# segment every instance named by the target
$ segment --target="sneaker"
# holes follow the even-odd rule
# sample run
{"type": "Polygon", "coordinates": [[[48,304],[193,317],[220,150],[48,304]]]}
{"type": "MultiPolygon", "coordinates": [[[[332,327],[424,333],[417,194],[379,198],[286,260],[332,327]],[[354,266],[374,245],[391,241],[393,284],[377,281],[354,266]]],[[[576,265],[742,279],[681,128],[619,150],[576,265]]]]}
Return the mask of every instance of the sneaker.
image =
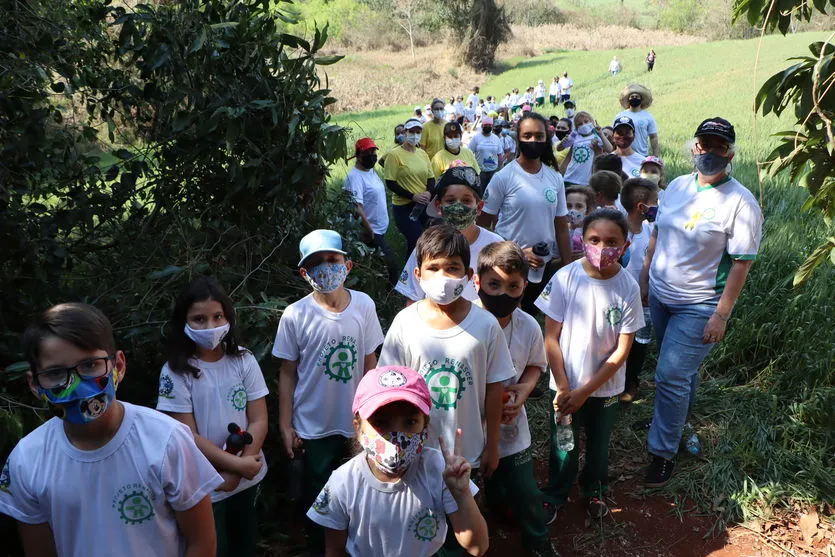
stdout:
{"type": "Polygon", "coordinates": [[[632,423],[631,427],[633,431],[649,430],[652,423],[652,418],[649,419],[639,420],[632,423]]]}
{"type": "Polygon", "coordinates": [[[545,524],[550,525],[555,522],[560,507],[556,505],[549,502],[543,502],[543,507],[545,515],[545,524]]]}
{"type": "Polygon", "coordinates": [[[544,395],[545,393],[543,389],[536,385],[529,395],[527,400],[536,400],[541,399],[544,395]]]}
{"type": "Polygon", "coordinates": [[[621,394],[619,398],[620,402],[626,404],[630,404],[637,399],[638,391],[637,386],[631,386],[621,394]]]}
{"type": "Polygon", "coordinates": [[[675,465],[675,461],[666,459],[656,455],[652,455],[652,460],[648,468],[644,486],[651,488],[661,487],[667,483],[672,476],[675,465]]]}
{"type": "Polygon", "coordinates": [[[606,516],[609,512],[608,506],[606,504],[603,500],[597,497],[593,497],[588,501],[587,512],[590,517],[596,519],[600,519],[606,516]]]}

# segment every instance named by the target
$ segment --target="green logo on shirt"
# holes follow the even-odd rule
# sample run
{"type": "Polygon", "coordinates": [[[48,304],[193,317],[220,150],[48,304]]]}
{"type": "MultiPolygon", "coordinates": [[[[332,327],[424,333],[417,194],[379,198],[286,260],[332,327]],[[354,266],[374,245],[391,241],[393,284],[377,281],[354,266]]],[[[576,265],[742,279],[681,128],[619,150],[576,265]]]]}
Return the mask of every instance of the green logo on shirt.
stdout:
{"type": "Polygon", "coordinates": [[[155,511],[152,502],[153,496],[149,488],[139,483],[128,484],[119,489],[112,501],[112,506],[119,514],[121,520],[127,525],[136,525],[141,524],[149,520],[155,516],[155,511]]]}
{"type": "Polygon", "coordinates": [[[488,200],[489,196],[489,188],[485,190],[483,195],[482,199],[485,203],[488,200]]]}
{"type": "Polygon", "coordinates": [[[621,324],[623,317],[623,309],[615,305],[613,305],[605,310],[605,316],[606,320],[611,326],[615,327],[621,324]]]}
{"type": "Polygon", "coordinates": [[[173,395],[174,385],[173,381],[170,376],[166,375],[162,375],[160,378],[159,393],[158,392],[159,397],[170,399],[176,398],[173,395]]]}
{"type": "Polygon", "coordinates": [[[227,398],[231,403],[234,409],[238,411],[241,411],[245,409],[247,404],[247,392],[243,384],[239,383],[231,388],[227,398]]]}
{"type": "Polygon", "coordinates": [[[541,294],[540,297],[546,302],[550,300],[550,297],[552,289],[552,281],[549,281],[545,288],[541,294]]]}
{"type": "Polygon", "coordinates": [[[0,491],[5,492],[9,492],[11,483],[10,468],[7,460],[0,473],[0,491]]]}
{"type": "Polygon", "coordinates": [[[423,365],[420,371],[428,385],[433,405],[436,409],[453,410],[457,409],[457,402],[462,398],[467,386],[473,384],[472,375],[468,367],[462,363],[452,358],[446,358],[441,365],[437,360],[423,365]]]}
{"type": "Polygon", "coordinates": [[[321,352],[318,364],[324,368],[324,372],[327,377],[332,380],[347,383],[352,379],[352,372],[356,368],[358,361],[356,341],[353,337],[347,336],[343,336],[340,342],[332,339],[327,346],[321,352]]]}
{"type": "Polygon", "coordinates": [[[589,160],[592,156],[592,152],[590,148],[586,145],[582,145],[580,146],[574,147],[572,156],[575,162],[580,164],[584,163],[589,160]]]}
{"type": "Polygon", "coordinates": [[[424,541],[432,541],[437,535],[441,525],[439,517],[429,509],[423,509],[411,520],[410,529],[417,540],[424,541]]]}
{"type": "Polygon", "coordinates": [[[557,198],[557,193],[555,189],[551,188],[548,188],[544,190],[544,195],[546,199],[549,203],[553,203],[556,202],[557,198]]]}
{"type": "Polygon", "coordinates": [[[318,513],[323,515],[328,514],[329,500],[330,502],[329,491],[329,487],[326,485],[319,494],[316,499],[312,505],[313,510],[318,513]]]}

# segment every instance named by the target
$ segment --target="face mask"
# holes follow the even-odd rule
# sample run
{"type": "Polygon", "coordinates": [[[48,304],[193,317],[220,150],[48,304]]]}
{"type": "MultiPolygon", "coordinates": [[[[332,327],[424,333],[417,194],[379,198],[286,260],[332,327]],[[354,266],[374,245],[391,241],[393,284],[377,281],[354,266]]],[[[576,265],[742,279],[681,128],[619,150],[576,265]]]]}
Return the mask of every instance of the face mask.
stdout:
{"type": "Polygon", "coordinates": [[[348,274],[347,266],[343,263],[335,263],[323,262],[308,270],[304,278],[311,286],[316,291],[323,293],[329,293],[334,291],[340,287],[344,282],[348,274]]]}
{"type": "Polygon", "coordinates": [[[573,109],[566,109],[566,115],[568,118],[572,118],[575,114],[575,110],[573,109]]]}
{"type": "Polygon", "coordinates": [[[395,141],[397,145],[401,145],[404,143],[405,139],[405,134],[399,134],[395,136],[395,141]]]}
{"type": "Polygon", "coordinates": [[[592,123],[587,123],[578,127],[577,130],[581,135],[586,136],[592,133],[594,127],[592,123]]]}
{"type": "Polygon", "coordinates": [[[38,385],[38,392],[43,399],[50,403],[58,416],[69,423],[82,425],[91,422],[103,415],[115,399],[118,370],[114,367],[111,373],[97,378],[84,378],[73,372],[69,386],[58,389],[44,389],[38,385]]]}
{"type": "Polygon", "coordinates": [[[421,134],[416,134],[406,135],[406,141],[413,146],[418,146],[421,140],[421,134]]]}
{"type": "Polygon", "coordinates": [[[599,245],[594,245],[584,242],[584,253],[586,258],[592,267],[601,270],[608,267],[617,262],[621,255],[623,250],[621,247],[603,247],[599,245]]]}
{"type": "Polygon", "coordinates": [[[520,151],[527,159],[538,159],[544,155],[550,147],[546,141],[539,142],[535,141],[519,141],[519,147],[520,151]]]}
{"type": "Polygon", "coordinates": [[[481,288],[478,293],[485,309],[498,318],[503,318],[509,316],[516,308],[521,300],[522,296],[512,297],[507,294],[495,295],[488,294],[481,288]]]}
{"type": "Polygon", "coordinates": [[[427,280],[421,279],[419,283],[421,288],[429,299],[440,305],[447,305],[452,303],[458,299],[462,294],[465,286],[469,279],[466,275],[461,278],[448,277],[442,274],[437,274],[432,278],[427,280]]]}
{"type": "Polygon", "coordinates": [[[628,104],[632,107],[636,107],[640,106],[642,102],[642,98],[633,98],[635,97],[628,99],[628,104]]]}
{"type": "Polygon", "coordinates": [[[433,110],[432,113],[435,119],[442,119],[445,115],[445,111],[441,109],[442,110],[433,110]]]}
{"type": "Polygon", "coordinates": [[[230,324],[228,323],[219,327],[208,329],[193,329],[187,324],[185,325],[184,332],[198,347],[208,350],[213,350],[219,345],[229,332],[230,328],[230,324]]]}
{"type": "Polygon", "coordinates": [[[651,223],[655,222],[657,215],[658,210],[658,206],[657,205],[653,206],[647,206],[646,210],[643,214],[646,220],[651,223]]]}
{"type": "Polygon", "coordinates": [[[492,132],[492,127],[490,126],[485,126],[487,127],[483,127],[482,130],[483,134],[487,136],[491,134],[492,132]]]}
{"type": "Polygon", "coordinates": [[[508,136],[510,133],[510,131],[506,129],[504,129],[501,131],[501,135],[504,136],[508,136]]]}
{"type": "Polygon", "coordinates": [[[712,153],[706,153],[702,154],[696,155],[693,158],[695,167],[702,175],[711,176],[719,174],[726,169],[730,161],[730,157],[725,157],[712,153]]]}
{"type": "Polygon", "coordinates": [[[613,140],[616,147],[624,149],[629,147],[634,141],[634,137],[622,136],[618,134],[613,135],[613,140]]]}
{"type": "Polygon", "coordinates": [[[555,130],[554,135],[560,140],[564,139],[569,133],[569,131],[565,130],[555,130]]]}
{"type": "Polygon", "coordinates": [[[359,441],[366,454],[380,471],[390,475],[398,475],[406,471],[411,463],[422,453],[424,444],[427,437],[427,429],[419,433],[390,432],[385,434],[380,434],[374,430],[370,435],[363,431],[359,437],[359,441]]]}
{"type": "Polygon", "coordinates": [[[447,147],[448,148],[452,150],[456,150],[460,147],[461,143],[461,138],[446,138],[445,143],[447,147]]]}
{"type": "Polygon", "coordinates": [[[373,155],[368,155],[359,157],[359,161],[362,166],[367,169],[372,169],[378,160],[378,156],[375,154],[373,155]]]}
{"type": "Polygon", "coordinates": [[[474,224],[478,213],[477,208],[468,206],[458,201],[449,205],[441,207],[441,213],[444,220],[459,230],[463,230],[474,224]]]}
{"type": "Polygon", "coordinates": [[[572,227],[578,227],[582,225],[585,215],[581,212],[573,209],[568,211],[568,218],[570,223],[572,227]]]}
{"type": "Polygon", "coordinates": [[[640,175],[641,178],[651,181],[656,184],[660,183],[661,176],[658,174],[641,172],[640,175]]]}

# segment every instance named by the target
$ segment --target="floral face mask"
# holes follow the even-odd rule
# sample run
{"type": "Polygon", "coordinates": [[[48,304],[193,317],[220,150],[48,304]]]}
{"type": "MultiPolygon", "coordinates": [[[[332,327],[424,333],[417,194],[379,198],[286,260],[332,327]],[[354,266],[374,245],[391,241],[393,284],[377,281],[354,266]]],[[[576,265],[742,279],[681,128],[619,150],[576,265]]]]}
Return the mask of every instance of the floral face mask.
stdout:
{"type": "Polygon", "coordinates": [[[323,262],[307,270],[307,274],[304,278],[311,286],[314,290],[324,293],[329,293],[334,291],[340,287],[344,282],[348,274],[347,266],[343,263],[335,263],[323,262]]]}
{"type": "Polygon", "coordinates": [[[389,475],[399,475],[406,471],[411,463],[421,454],[429,431],[425,429],[419,433],[390,432],[383,434],[373,431],[369,434],[365,432],[360,433],[359,441],[365,452],[379,470],[389,475]]]}

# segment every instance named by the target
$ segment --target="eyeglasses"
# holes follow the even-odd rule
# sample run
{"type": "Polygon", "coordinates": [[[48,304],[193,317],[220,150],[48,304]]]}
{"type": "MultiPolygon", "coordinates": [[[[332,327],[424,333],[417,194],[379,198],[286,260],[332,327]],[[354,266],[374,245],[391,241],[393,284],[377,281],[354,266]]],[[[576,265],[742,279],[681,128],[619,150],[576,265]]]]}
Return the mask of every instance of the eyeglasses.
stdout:
{"type": "Polygon", "coordinates": [[[718,142],[698,140],[695,144],[695,149],[699,154],[708,153],[713,153],[722,156],[727,156],[730,146],[726,143],[722,142],[718,142]]]}
{"type": "Polygon", "coordinates": [[[48,389],[66,388],[71,382],[73,373],[83,378],[96,378],[104,376],[108,373],[108,361],[115,363],[115,356],[105,356],[107,357],[90,358],[70,367],[48,369],[35,374],[36,381],[41,388],[48,389]]]}

